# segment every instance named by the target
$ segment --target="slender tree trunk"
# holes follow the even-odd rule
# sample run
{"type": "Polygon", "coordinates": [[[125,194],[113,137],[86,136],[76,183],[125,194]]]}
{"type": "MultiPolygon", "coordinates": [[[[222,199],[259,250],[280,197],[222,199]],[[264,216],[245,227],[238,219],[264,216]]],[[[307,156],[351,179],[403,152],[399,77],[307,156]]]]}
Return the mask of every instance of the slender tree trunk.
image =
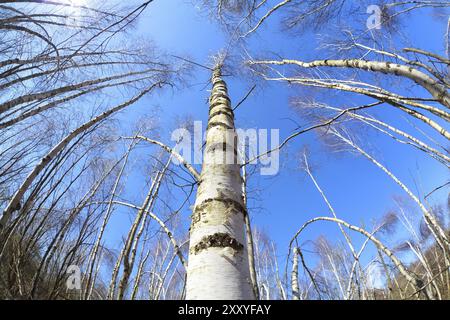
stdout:
{"type": "Polygon", "coordinates": [[[133,104],[151,91],[157,86],[161,86],[161,83],[156,83],[147,88],[131,99],[106,111],[92,119],[84,123],[84,124],[72,131],[47,153],[33,169],[26,178],[17,190],[5,209],[4,209],[2,217],[0,219],[0,232],[7,225],[11,218],[13,213],[20,208],[20,202],[27,191],[34,181],[50,162],[73,140],[80,134],[88,130],[113,114],[118,112],[133,104]]]}
{"type": "MultiPolygon", "coordinates": [[[[258,282],[257,273],[256,275],[255,255],[253,233],[251,226],[250,219],[248,212],[244,216],[246,235],[248,255],[249,264],[250,270],[250,274],[252,285],[254,295],[256,300],[260,300],[260,296],[258,282]]],[[[243,180],[242,187],[242,195],[244,204],[247,208],[247,173],[246,168],[244,165],[242,168],[242,176],[243,180]]]]}
{"type": "Polygon", "coordinates": [[[298,251],[296,247],[294,250],[293,257],[292,274],[291,278],[292,292],[292,299],[295,300],[300,300],[300,295],[298,279],[298,251]]]}
{"type": "Polygon", "coordinates": [[[278,265],[276,251],[273,242],[271,242],[271,247],[272,251],[273,261],[275,267],[275,271],[276,283],[279,290],[280,298],[282,300],[287,300],[287,295],[283,287],[279,274],[279,269],[278,265]]]}
{"type": "Polygon", "coordinates": [[[187,273],[186,298],[191,300],[202,299],[254,299],[250,277],[246,243],[244,230],[245,226],[244,218],[247,213],[242,196],[242,179],[240,173],[240,166],[237,160],[237,141],[234,124],[234,118],[229,99],[225,82],[221,78],[221,68],[219,64],[214,70],[212,80],[213,88],[211,93],[209,117],[203,166],[195,204],[190,232],[190,246],[187,273]]]}
{"type": "Polygon", "coordinates": [[[92,277],[96,263],[98,253],[101,246],[101,242],[108,223],[112,213],[113,207],[113,202],[115,195],[116,197],[116,192],[125,169],[128,163],[128,159],[132,149],[136,143],[133,140],[124,156],[124,161],[120,170],[116,178],[115,182],[111,191],[111,195],[109,204],[105,213],[103,216],[103,221],[101,226],[96,240],[89,257],[87,265],[88,270],[87,275],[85,295],[84,299],[89,300],[92,289],[94,286],[94,282],[92,282],[92,277]]]}
{"type": "Polygon", "coordinates": [[[423,213],[425,223],[433,235],[445,255],[447,255],[448,249],[450,249],[450,241],[447,236],[445,232],[438,222],[436,218],[425,206],[411,190],[397,178],[394,174],[360,147],[350,140],[342,135],[334,129],[332,129],[332,133],[346,143],[354,148],[367,158],[378,167],[383,171],[401,187],[408,195],[419,207],[423,213]]]}

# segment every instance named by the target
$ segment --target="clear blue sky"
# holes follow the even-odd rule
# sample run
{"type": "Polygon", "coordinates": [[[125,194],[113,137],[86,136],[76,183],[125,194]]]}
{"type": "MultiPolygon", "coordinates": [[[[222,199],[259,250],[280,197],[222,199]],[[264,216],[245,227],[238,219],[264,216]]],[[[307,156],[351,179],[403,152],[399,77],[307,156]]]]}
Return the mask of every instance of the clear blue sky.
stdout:
{"type": "MultiPolygon", "coordinates": [[[[298,168],[298,151],[307,144],[312,151],[311,161],[318,166],[315,175],[340,217],[351,223],[370,225],[373,219],[378,219],[385,213],[395,207],[393,196],[407,197],[405,193],[381,171],[363,157],[351,155],[331,155],[323,148],[313,132],[296,138],[280,155],[281,165],[280,173],[274,177],[254,176],[249,189],[259,191],[250,193],[251,200],[249,205],[253,223],[257,227],[266,231],[277,244],[280,256],[286,256],[288,242],[299,227],[307,220],[316,216],[330,215],[327,207],[309,179],[298,168]]],[[[195,8],[189,1],[171,0],[155,0],[141,17],[139,24],[135,31],[138,35],[152,40],[166,52],[187,57],[204,64],[210,63],[209,57],[227,46],[227,38],[217,23],[195,8]]],[[[448,171],[441,165],[409,147],[398,144],[385,137],[368,132],[372,154],[389,168],[417,194],[422,196],[449,178],[448,171]]],[[[247,128],[278,128],[282,139],[290,134],[297,126],[292,120],[302,124],[307,124],[288,106],[289,97],[298,96],[302,91],[277,82],[257,90],[236,112],[236,127],[247,128]]],[[[190,116],[194,120],[208,121],[206,100],[209,94],[205,85],[210,75],[207,70],[197,68],[190,79],[188,87],[145,99],[133,108],[133,112],[127,111],[127,117],[147,114],[155,105],[161,110],[158,114],[163,127],[173,128],[175,116],[190,116]]],[[[295,38],[285,36],[280,30],[278,17],[274,16],[258,35],[253,37],[249,44],[249,50],[254,53],[263,50],[281,52],[286,58],[317,59],[333,58],[315,48],[316,36],[311,34],[295,38]]],[[[420,20],[416,14],[405,23],[406,31],[417,47],[443,53],[444,24],[433,20],[425,14],[420,20]]],[[[314,225],[305,232],[301,240],[313,240],[322,234],[334,242],[340,234],[337,226],[325,222],[314,225]]],[[[239,101],[253,84],[236,77],[226,77],[232,101],[239,101]]],[[[398,113],[385,107],[376,114],[383,114],[383,119],[406,130],[412,131],[398,113]]],[[[327,102],[339,107],[354,105],[367,100],[338,96],[330,93],[327,102]]],[[[447,189],[435,197],[437,203],[445,198],[447,189]]],[[[137,193],[142,192],[143,188],[135,178],[134,183],[137,193]]],[[[170,142],[168,132],[161,136],[166,143],[170,142]]],[[[189,213],[188,207],[183,214],[186,220],[189,213]]]]}

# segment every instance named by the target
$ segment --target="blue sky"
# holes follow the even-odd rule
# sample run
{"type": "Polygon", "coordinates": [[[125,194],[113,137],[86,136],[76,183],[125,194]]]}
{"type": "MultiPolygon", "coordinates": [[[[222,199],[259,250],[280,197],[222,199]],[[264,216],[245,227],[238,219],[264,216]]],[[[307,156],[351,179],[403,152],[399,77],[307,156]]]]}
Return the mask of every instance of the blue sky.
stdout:
{"type": "MultiPolygon", "coordinates": [[[[330,154],[321,144],[314,132],[298,137],[280,155],[281,168],[279,175],[272,177],[254,176],[250,183],[250,212],[254,225],[268,233],[278,246],[280,256],[286,256],[288,242],[296,231],[304,222],[313,217],[330,215],[324,202],[308,177],[299,170],[298,152],[306,145],[311,149],[311,160],[317,167],[314,173],[336,210],[338,216],[351,223],[369,225],[388,211],[395,208],[394,196],[406,197],[405,193],[380,170],[363,157],[345,154],[330,154]]],[[[210,56],[227,46],[227,38],[222,29],[188,1],[164,0],[153,2],[143,14],[135,31],[137,35],[153,40],[159,47],[168,53],[186,57],[203,64],[209,64],[210,56]]],[[[370,152],[390,169],[417,194],[422,196],[449,178],[448,171],[441,165],[410,147],[399,144],[386,137],[367,132],[370,142],[370,152]]],[[[281,139],[289,135],[296,126],[295,122],[306,124],[289,106],[289,98],[301,95],[303,91],[289,87],[282,83],[273,83],[258,88],[236,112],[236,126],[243,128],[253,128],[280,129],[281,139]]],[[[158,107],[161,127],[172,128],[176,116],[190,116],[194,120],[207,121],[207,105],[208,89],[205,85],[210,75],[208,70],[196,68],[186,88],[178,89],[142,100],[122,119],[125,123],[147,113],[154,107],[158,107]]],[[[274,16],[265,27],[249,41],[248,47],[252,53],[268,51],[282,52],[286,58],[324,59],[333,57],[315,48],[318,35],[311,33],[295,39],[279,30],[279,16],[274,16]]],[[[444,24],[426,15],[415,15],[404,22],[408,36],[413,39],[416,47],[443,53],[444,24]]],[[[336,225],[324,222],[312,226],[304,234],[300,241],[313,240],[322,234],[334,242],[340,235],[336,225]]],[[[253,84],[247,80],[232,76],[226,78],[232,101],[238,102],[253,84]]],[[[413,132],[411,127],[405,122],[400,113],[386,106],[374,113],[383,115],[383,119],[408,131],[413,132]]],[[[338,107],[344,107],[366,101],[354,96],[340,95],[328,92],[323,100],[338,107]]],[[[142,192],[143,188],[136,177],[130,191],[142,192]]],[[[444,201],[449,190],[444,190],[433,199],[437,203],[444,201]]],[[[169,131],[162,135],[163,142],[170,143],[169,131]]],[[[190,210],[186,208],[184,215],[186,220],[190,210]]]]}

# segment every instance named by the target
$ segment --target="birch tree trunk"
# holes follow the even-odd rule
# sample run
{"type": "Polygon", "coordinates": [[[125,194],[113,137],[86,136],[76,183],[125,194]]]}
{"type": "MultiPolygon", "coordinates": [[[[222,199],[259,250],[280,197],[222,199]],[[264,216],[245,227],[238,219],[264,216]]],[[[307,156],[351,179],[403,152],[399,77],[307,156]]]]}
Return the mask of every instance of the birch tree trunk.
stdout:
{"type": "Polygon", "coordinates": [[[203,165],[191,224],[189,257],[187,270],[186,299],[191,300],[205,299],[216,300],[224,299],[229,300],[255,299],[252,289],[244,230],[245,226],[244,218],[247,213],[242,196],[242,179],[237,154],[237,140],[234,123],[234,116],[230,104],[226,84],[221,77],[221,66],[217,65],[213,73],[212,80],[213,87],[209,101],[210,106],[203,165]]]}
{"type": "Polygon", "coordinates": [[[292,293],[292,299],[295,300],[300,300],[300,295],[298,279],[298,249],[296,248],[294,249],[293,258],[292,273],[291,277],[292,293]]]}

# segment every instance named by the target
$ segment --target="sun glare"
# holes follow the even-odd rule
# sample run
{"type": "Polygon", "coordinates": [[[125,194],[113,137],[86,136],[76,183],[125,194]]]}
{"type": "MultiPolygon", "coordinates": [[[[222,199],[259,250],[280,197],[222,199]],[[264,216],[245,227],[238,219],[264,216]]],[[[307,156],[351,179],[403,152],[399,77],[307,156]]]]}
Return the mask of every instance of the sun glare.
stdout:
{"type": "Polygon", "coordinates": [[[62,10],[70,15],[75,15],[82,10],[83,7],[89,7],[89,0],[59,0],[59,2],[64,4],[64,7],[60,9],[62,10]]]}
{"type": "Polygon", "coordinates": [[[89,0],[59,0],[63,3],[70,6],[76,7],[81,6],[85,6],[87,5],[89,0]]]}

